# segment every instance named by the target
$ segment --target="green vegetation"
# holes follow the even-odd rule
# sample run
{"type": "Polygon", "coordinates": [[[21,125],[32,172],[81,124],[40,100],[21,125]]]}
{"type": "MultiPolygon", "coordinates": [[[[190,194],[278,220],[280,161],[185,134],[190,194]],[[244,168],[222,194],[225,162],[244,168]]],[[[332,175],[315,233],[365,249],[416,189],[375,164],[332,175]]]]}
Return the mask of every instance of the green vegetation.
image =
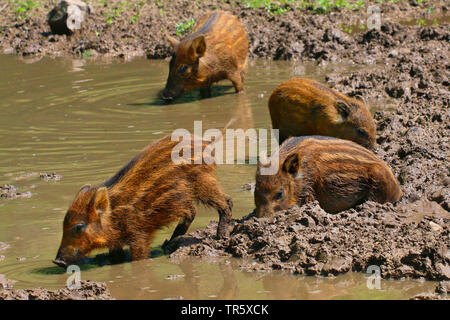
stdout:
{"type": "Polygon", "coordinates": [[[192,19],[186,20],[183,22],[176,24],[176,34],[179,36],[192,29],[192,28],[195,24],[196,23],[194,18],[190,18],[192,19]]]}
{"type": "Polygon", "coordinates": [[[261,8],[261,7],[265,8],[268,13],[275,15],[279,15],[284,14],[290,10],[291,10],[291,5],[295,8],[294,4],[295,4],[302,1],[292,0],[281,0],[277,1],[269,0],[244,0],[243,2],[245,3],[247,8],[261,8]]]}
{"type": "Polygon", "coordinates": [[[92,55],[92,51],[90,50],[86,50],[88,51],[83,52],[82,56],[85,58],[90,57],[92,55]]]}
{"type": "Polygon", "coordinates": [[[122,3],[118,3],[118,5],[110,10],[106,12],[106,18],[107,18],[106,22],[109,24],[113,23],[114,20],[121,17],[121,13],[122,13],[124,9],[124,5],[122,3]]]}
{"type": "Polygon", "coordinates": [[[333,10],[339,9],[358,10],[362,8],[365,4],[364,0],[353,1],[347,0],[315,0],[313,1],[303,1],[303,7],[316,11],[318,13],[325,13],[329,12],[333,10]]]}
{"type": "Polygon", "coordinates": [[[136,13],[130,20],[132,23],[135,23],[139,21],[140,13],[142,8],[145,4],[145,1],[143,0],[141,0],[134,3],[134,6],[136,13]]]}
{"type": "Polygon", "coordinates": [[[111,24],[116,20],[121,17],[122,13],[125,11],[129,11],[133,10],[137,13],[129,19],[131,23],[135,23],[139,21],[140,13],[146,2],[145,0],[133,1],[119,1],[109,5],[106,0],[100,0],[100,7],[107,7],[111,6],[111,9],[105,11],[103,14],[106,18],[106,23],[111,24]]]}
{"type": "Polygon", "coordinates": [[[19,19],[23,19],[26,18],[32,9],[40,7],[41,3],[39,1],[29,0],[9,0],[13,7],[13,9],[15,13],[19,19]]]}
{"type": "MultiPolygon", "coordinates": [[[[365,0],[237,0],[245,4],[246,8],[265,8],[267,12],[273,15],[277,15],[284,14],[294,8],[302,10],[312,10],[320,14],[327,13],[334,10],[346,9],[349,10],[358,10],[369,4],[369,2],[365,0]]],[[[406,0],[375,0],[379,3],[386,3],[388,2],[395,3],[406,0]]],[[[427,0],[417,0],[418,4],[427,0]]]]}

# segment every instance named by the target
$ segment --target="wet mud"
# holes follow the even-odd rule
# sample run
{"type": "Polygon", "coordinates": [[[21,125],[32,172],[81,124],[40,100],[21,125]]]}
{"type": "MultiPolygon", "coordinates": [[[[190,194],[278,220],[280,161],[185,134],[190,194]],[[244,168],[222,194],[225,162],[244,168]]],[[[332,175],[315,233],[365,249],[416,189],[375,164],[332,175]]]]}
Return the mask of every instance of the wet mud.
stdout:
{"type": "MultiPolygon", "coordinates": [[[[19,20],[12,4],[3,9],[0,27],[0,52],[25,56],[100,56],[126,58],[143,55],[153,59],[166,58],[171,55],[171,46],[164,36],[166,32],[174,36],[181,37],[189,33],[189,27],[186,31],[176,27],[187,23],[193,18],[197,21],[206,12],[217,9],[230,11],[239,17],[248,33],[250,54],[250,58],[258,58],[327,61],[335,61],[339,59],[348,59],[356,61],[354,49],[365,52],[370,61],[372,54],[373,38],[379,37],[377,32],[368,31],[367,23],[369,16],[367,12],[367,5],[378,5],[383,22],[395,21],[403,23],[410,33],[423,32],[425,37],[436,37],[434,30],[427,31],[420,21],[428,21],[445,24],[449,22],[447,3],[443,1],[433,1],[432,12],[427,2],[403,1],[397,3],[370,1],[365,1],[365,5],[355,10],[336,9],[325,14],[306,8],[292,8],[284,14],[274,14],[263,8],[248,8],[244,1],[229,1],[225,2],[174,0],[176,1],[142,3],[138,1],[111,1],[105,2],[95,1],[91,3],[92,11],[84,25],[83,29],[71,36],[52,34],[45,18],[56,2],[44,2],[40,7],[32,9],[27,15],[19,20]],[[347,26],[356,26],[354,30],[347,26]]],[[[382,45],[387,45],[399,38],[396,34],[379,39],[382,45]]]]}
{"type": "Polygon", "coordinates": [[[2,275],[0,275],[0,300],[113,300],[109,291],[105,283],[80,280],[80,289],[72,289],[64,288],[57,290],[48,290],[43,288],[23,289],[13,289],[12,287],[11,280],[4,279],[4,284],[7,283],[4,287],[2,284],[2,275]]]}
{"type": "Polygon", "coordinates": [[[332,216],[321,209],[316,201],[303,206],[281,211],[268,218],[256,218],[251,215],[241,220],[232,222],[230,237],[221,241],[215,238],[216,223],[212,222],[208,227],[181,237],[172,244],[170,258],[177,260],[186,256],[209,257],[231,257],[242,258],[239,267],[251,271],[285,270],[296,274],[325,276],[336,275],[353,271],[365,273],[370,265],[379,266],[383,278],[400,279],[406,277],[434,280],[450,280],[450,252],[447,246],[449,242],[449,225],[450,219],[446,210],[438,209],[430,212],[421,218],[416,218],[423,213],[410,210],[400,214],[392,204],[380,204],[373,202],[368,202],[356,208],[332,216]]]}

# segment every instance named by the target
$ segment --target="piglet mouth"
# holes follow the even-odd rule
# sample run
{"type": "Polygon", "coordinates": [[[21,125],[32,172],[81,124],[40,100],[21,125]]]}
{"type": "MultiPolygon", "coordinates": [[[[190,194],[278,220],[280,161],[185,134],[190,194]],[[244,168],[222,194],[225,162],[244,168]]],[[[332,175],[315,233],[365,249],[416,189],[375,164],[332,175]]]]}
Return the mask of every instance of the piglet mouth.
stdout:
{"type": "Polygon", "coordinates": [[[57,265],[64,268],[67,268],[68,265],[67,262],[64,261],[60,259],[54,259],[52,262],[57,265]]]}
{"type": "Polygon", "coordinates": [[[174,100],[174,98],[170,97],[162,97],[162,100],[165,101],[163,102],[168,104],[173,102],[174,100]]]}
{"type": "Polygon", "coordinates": [[[161,95],[161,98],[164,102],[169,103],[173,102],[175,99],[174,97],[169,95],[165,95],[163,92],[161,95]]]}

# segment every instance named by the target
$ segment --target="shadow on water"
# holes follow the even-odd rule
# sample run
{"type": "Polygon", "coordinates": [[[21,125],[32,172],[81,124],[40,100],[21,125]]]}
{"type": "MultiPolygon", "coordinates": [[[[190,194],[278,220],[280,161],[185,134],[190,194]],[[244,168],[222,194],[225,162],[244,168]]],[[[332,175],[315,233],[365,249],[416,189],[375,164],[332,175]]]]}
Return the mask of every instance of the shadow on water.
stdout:
{"type": "MultiPolygon", "coordinates": [[[[84,259],[83,263],[79,264],[80,271],[85,271],[100,268],[105,266],[125,264],[131,262],[131,256],[129,250],[124,250],[122,256],[117,257],[113,257],[106,253],[102,253],[98,254],[93,257],[84,259]]],[[[66,268],[61,267],[57,266],[51,266],[53,267],[48,267],[36,269],[32,271],[33,274],[42,275],[60,275],[66,273],[66,268]]],[[[155,247],[150,250],[148,258],[151,259],[160,257],[164,255],[164,250],[160,247],[155,247]]]]}
{"type": "Polygon", "coordinates": [[[155,96],[153,100],[148,102],[142,103],[130,103],[126,105],[131,106],[150,106],[154,107],[169,106],[187,104],[195,102],[201,100],[213,99],[219,96],[235,94],[234,87],[230,85],[226,85],[218,86],[216,85],[211,88],[211,96],[205,98],[201,97],[199,88],[184,94],[173,102],[172,103],[164,102],[160,97],[160,92],[155,96]],[[233,89],[233,91],[229,90],[233,89]]]}

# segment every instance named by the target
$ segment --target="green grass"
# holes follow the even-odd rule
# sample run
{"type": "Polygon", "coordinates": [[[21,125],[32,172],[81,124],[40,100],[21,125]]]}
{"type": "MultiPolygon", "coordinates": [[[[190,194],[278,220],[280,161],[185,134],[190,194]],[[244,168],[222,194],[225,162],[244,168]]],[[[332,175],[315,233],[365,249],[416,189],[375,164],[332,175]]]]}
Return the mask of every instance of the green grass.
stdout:
{"type": "Polygon", "coordinates": [[[108,24],[112,24],[114,21],[115,20],[121,17],[121,13],[122,13],[124,9],[124,5],[121,3],[119,3],[118,6],[117,6],[106,12],[106,21],[108,24]]]}
{"type": "Polygon", "coordinates": [[[186,20],[177,24],[176,25],[176,34],[179,36],[183,35],[183,34],[192,29],[195,24],[196,23],[194,18],[193,18],[186,20]]]}
{"type": "Polygon", "coordinates": [[[12,5],[14,11],[18,18],[19,19],[24,19],[29,15],[32,10],[41,6],[41,4],[39,1],[31,0],[9,0],[9,1],[12,5]]]}
{"type": "MultiPolygon", "coordinates": [[[[244,4],[246,8],[265,8],[269,14],[276,15],[284,14],[292,9],[309,10],[315,11],[316,13],[321,14],[327,13],[336,10],[346,9],[347,10],[359,10],[368,5],[373,4],[373,1],[359,0],[240,0],[240,2],[244,4]]],[[[376,3],[396,3],[407,0],[376,0],[376,3]]],[[[416,0],[420,3],[427,0],[416,0]]]]}
{"type": "Polygon", "coordinates": [[[271,0],[245,0],[241,1],[246,5],[246,8],[264,8],[269,14],[276,15],[282,15],[288,12],[296,3],[301,1],[293,0],[281,0],[277,1],[271,0]]]}
{"type": "Polygon", "coordinates": [[[82,56],[85,58],[90,57],[92,55],[92,51],[90,50],[86,50],[88,51],[83,52],[82,56]]]}
{"type": "Polygon", "coordinates": [[[141,11],[147,1],[143,0],[135,1],[120,1],[110,4],[105,0],[101,0],[99,3],[99,7],[110,8],[110,9],[104,11],[103,15],[104,15],[108,24],[114,23],[117,19],[121,18],[123,12],[128,11],[134,10],[136,12],[130,19],[130,23],[135,23],[139,21],[141,11]]]}
{"type": "Polygon", "coordinates": [[[303,5],[310,9],[314,10],[318,13],[326,13],[338,9],[358,10],[364,7],[366,1],[362,0],[355,1],[343,0],[316,0],[312,1],[303,1],[303,5]]]}

